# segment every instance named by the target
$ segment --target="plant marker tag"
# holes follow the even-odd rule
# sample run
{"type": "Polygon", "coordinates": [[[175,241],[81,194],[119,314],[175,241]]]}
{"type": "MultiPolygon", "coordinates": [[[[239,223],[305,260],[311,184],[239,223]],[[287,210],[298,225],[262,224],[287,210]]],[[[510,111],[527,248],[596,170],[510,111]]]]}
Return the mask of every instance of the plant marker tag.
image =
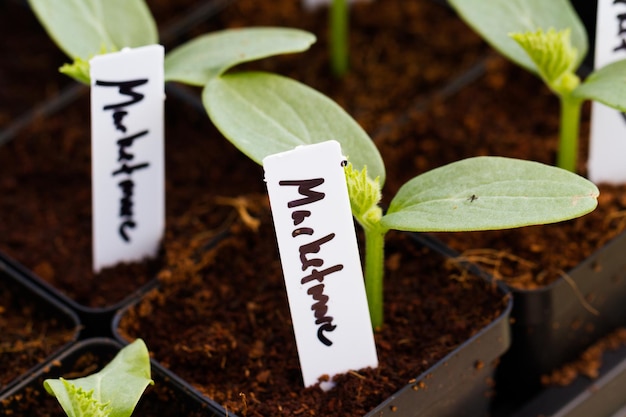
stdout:
{"type": "MultiPolygon", "coordinates": [[[[608,183],[619,184],[626,183],[626,164],[623,159],[626,154],[626,114],[594,101],[592,105],[590,136],[590,145],[588,167],[589,179],[596,183],[608,183]]],[[[626,0],[598,0],[595,52],[595,67],[599,68],[619,60],[626,58],[626,0]]]]}
{"type": "Polygon", "coordinates": [[[93,263],[94,271],[123,262],[139,261],[156,255],[165,228],[163,107],[164,101],[164,48],[160,45],[150,45],[94,57],[90,60],[92,136],[93,263]]]}
{"type": "MultiPolygon", "coordinates": [[[[263,161],[267,186],[300,362],[304,383],[307,387],[316,384],[321,376],[327,375],[331,378],[337,374],[366,367],[378,367],[378,361],[366,296],[363,277],[343,166],[344,159],[338,141],[328,141],[322,143],[297,147],[293,150],[266,157],[263,161]]],[[[327,390],[333,386],[332,381],[320,383],[322,389],[327,390]]]]}

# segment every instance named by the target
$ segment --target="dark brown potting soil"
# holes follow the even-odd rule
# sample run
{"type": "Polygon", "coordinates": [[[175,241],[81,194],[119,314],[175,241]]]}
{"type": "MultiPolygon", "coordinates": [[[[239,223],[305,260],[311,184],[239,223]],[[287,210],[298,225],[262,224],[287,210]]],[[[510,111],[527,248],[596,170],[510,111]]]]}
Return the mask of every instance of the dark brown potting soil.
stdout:
{"type": "Polygon", "coordinates": [[[2,1],[0,5],[0,50],[2,58],[0,58],[0,130],[5,128],[19,116],[44,99],[56,96],[61,88],[69,84],[69,79],[57,73],[56,69],[63,63],[64,56],[57,48],[51,48],[38,22],[32,17],[32,13],[25,3],[20,5],[18,1],[2,1]]]}
{"type": "Polygon", "coordinates": [[[445,268],[443,258],[422,247],[417,247],[407,234],[391,234],[387,248],[385,295],[385,326],[375,334],[380,364],[378,368],[358,370],[341,376],[335,389],[327,393],[317,388],[303,388],[284,285],[266,196],[248,198],[250,216],[261,220],[258,232],[238,221],[230,229],[230,234],[210,249],[202,245],[166,246],[167,266],[159,274],[161,286],[121,317],[120,332],[128,339],[142,337],[160,362],[232,413],[242,416],[308,415],[362,416],[501,314],[507,300],[498,289],[482,279],[445,268]]]}
{"type": "Polygon", "coordinates": [[[30,292],[4,275],[0,276],[0,391],[31,369],[43,362],[55,352],[76,338],[78,331],[74,322],[66,314],[50,304],[46,305],[33,296],[30,292]]]}
{"type": "MultiPolygon", "coordinates": [[[[161,261],[116,267],[94,276],[91,263],[91,207],[89,126],[83,122],[87,116],[88,101],[85,95],[65,111],[34,124],[13,141],[0,150],[0,162],[6,175],[0,181],[3,192],[2,205],[3,221],[0,225],[1,246],[4,251],[31,269],[39,276],[81,304],[93,307],[111,306],[153,278],[161,261]]],[[[215,217],[212,228],[216,228],[230,212],[227,205],[214,203],[217,196],[235,196],[240,192],[261,191],[263,186],[259,168],[242,156],[227,142],[218,136],[204,115],[198,114],[181,103],[167,101],[166,190],[167,224],[193,223],[196,219],[188,218],[189,206],[199,206],[206,216],[215,217]]]]}

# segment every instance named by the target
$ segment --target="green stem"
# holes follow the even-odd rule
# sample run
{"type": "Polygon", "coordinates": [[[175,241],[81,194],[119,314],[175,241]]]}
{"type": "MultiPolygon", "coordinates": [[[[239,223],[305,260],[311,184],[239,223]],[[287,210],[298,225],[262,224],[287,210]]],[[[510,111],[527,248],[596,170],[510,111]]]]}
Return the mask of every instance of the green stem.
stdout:
{"type": "Polygon", "coordinates": [[[558,153],[557,154],[557,166],[572,172],[576,171],[578,149],[580,114],[583,101],[572,97],[569,95],[563,95],[560,97],[561,105],[560,136],[558,153]]]}
{"type": "Polygon", "coordinates": [[[332,0],[332,3],[329,16],[330,24],[330,51],[331,69],[334,75],[340,77],[346,74],[348,69],[348,0],[332,0]]]}
{"type": "Polygon", "coordinates": [[[366,292],[369,308],[372,325],[375,330],[379,329],[383,324],[383,287],[384,265],[384,240],[385,232],[375,227],[364,227],[365,237],[365,280],[366,292]]]}

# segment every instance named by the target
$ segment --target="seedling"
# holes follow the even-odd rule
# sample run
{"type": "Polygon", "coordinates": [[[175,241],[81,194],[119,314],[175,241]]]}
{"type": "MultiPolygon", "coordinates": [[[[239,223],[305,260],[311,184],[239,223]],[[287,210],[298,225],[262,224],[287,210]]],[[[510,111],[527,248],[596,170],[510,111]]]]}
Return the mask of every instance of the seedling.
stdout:
{"type": "Polygon", "coordinates": [[[223,134],[244,153],[260,164],[264,157],[301,145],[335,139],[339,141],[350,162],[345,170],[353,215],[365,231],[365,282],[373,328],[379,328],[383,323],[383,281],[384,237],[390,229],[418,232],[468,231],[500,229],[555,222],[578,217],[596,208],[599,191],[595,185],[582,177],[562,169],[534,162],[497,157],[477,157],[456,162],[422,174],[407,182],[397,193],[385,215],[379,204],[385,176],[385,168],[379,153],[371,140],[358,124],[333,101],[320,93],[293,80],[271,74],[254,73],[250,74],[225,74],[209,82],[204,89],[203,100],[210,117],[223,134]]]}
{"type": "Polygon", "coordinates": [[[587,32],[568,0],[498,0],[486,2],[481,0],[449,0],[451,4],[465,21],[489,43],[502,54],[524,68],[539,76],[559,98],[561,106],[559,144],[556,165],[573,172],[576,168],[578,149],[578,138],[581,106],[585,100],[594,100],[621,111],[626,111],[626,82],[623,76],[626,70],[626,59],[595,70],[583,82],[576,73],[587,52],[587,32]]]}
{"type": "Polygon", "coordinates": [[[58,400],[68,417],[127,417],[131,415],[146,387],[153,382],[150,376],[150,363],[148,350],[142,339],[137,340],[120,350],[113,360],[98,372],[89,376],[71,380],[67,380],[63,378],[44,380],[44,386],[47,392],[55,396],[58,400]]]}

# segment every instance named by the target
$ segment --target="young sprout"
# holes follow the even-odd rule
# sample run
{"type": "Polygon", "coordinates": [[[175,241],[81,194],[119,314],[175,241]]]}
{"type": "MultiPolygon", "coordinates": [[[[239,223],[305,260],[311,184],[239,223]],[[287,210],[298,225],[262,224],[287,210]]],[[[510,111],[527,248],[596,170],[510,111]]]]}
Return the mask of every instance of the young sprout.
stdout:
{"type": "Polygon", "coordinates": [[[552,91],[559,97],[561,105],[560,139],[557,155],[557,166],[570,170],[575,171],[577,161],[580,112],[584,99],[576,96],[573,92],[580,84],[580,79],[576,74],[576,62],[578,55],[577,49],[572,46],[570,38],[571,29],[565,29],[557,32],[554,28],[550,28],[546,33],[541,28],[534,32],[515,33],[509,34],[528,54],[537,67],[538,73],[541,78],[552,91]]]}
{"type": "Polygon", "coordinates": [[[581,106],[585,100],[594,100],[621,111],[626,111],[626,80],[623,76],[626,70],[626,60],[619,61],[594,71],[582,83],[576,73],[587,52],[587,34],[582,23],[568,0],[495,0],[491,1],[475,0],[449,0],[452,6],[467,23],[498,51],[522,67],[538,75],[559,98],[561,108],[559,142],[557,158],[557,166],[573,172],[576,168],[578,152],[578,138],[581,106]]]}
{"type": "Polygon", "coordinates": [[[596,208],[599,191],[595,185],[582,177],[562,169],[534,162],[498,157],[481,157],[465,159],[422,174],[405,183],[394,197],[386,214],[379,205],[385,174],[385,168],[379,153],[372,141],[357,123],[333,101],[320,93],[293,80],[272,74],[253,73],[249,74],[228,74],[215,78],[206,85],[203,95],[204,105],[216,126],[234,145],[259,164],[266,156],[291,149],[298,145],[316,143],[331,139],[338,140],[350,162],[345,168],[352,213],[365,232],[365,283],[373,328],[383,326],[383,304],[384,238],[390,229],[419,232],[491,230],[555,222],[578,217],[596,208]]]}
{"type": "Polygon", "coordinates": [[[131,415],[147,385],[154,383],[150,376],[150,362],[148,350],[142,339],[137,340],[120,350],[113,360],[98,372],[89,376],[71,380],[67,380],[63,378],[44,380],[45,390],[56,397],[68,417],[127,417],[131,415]]]}

